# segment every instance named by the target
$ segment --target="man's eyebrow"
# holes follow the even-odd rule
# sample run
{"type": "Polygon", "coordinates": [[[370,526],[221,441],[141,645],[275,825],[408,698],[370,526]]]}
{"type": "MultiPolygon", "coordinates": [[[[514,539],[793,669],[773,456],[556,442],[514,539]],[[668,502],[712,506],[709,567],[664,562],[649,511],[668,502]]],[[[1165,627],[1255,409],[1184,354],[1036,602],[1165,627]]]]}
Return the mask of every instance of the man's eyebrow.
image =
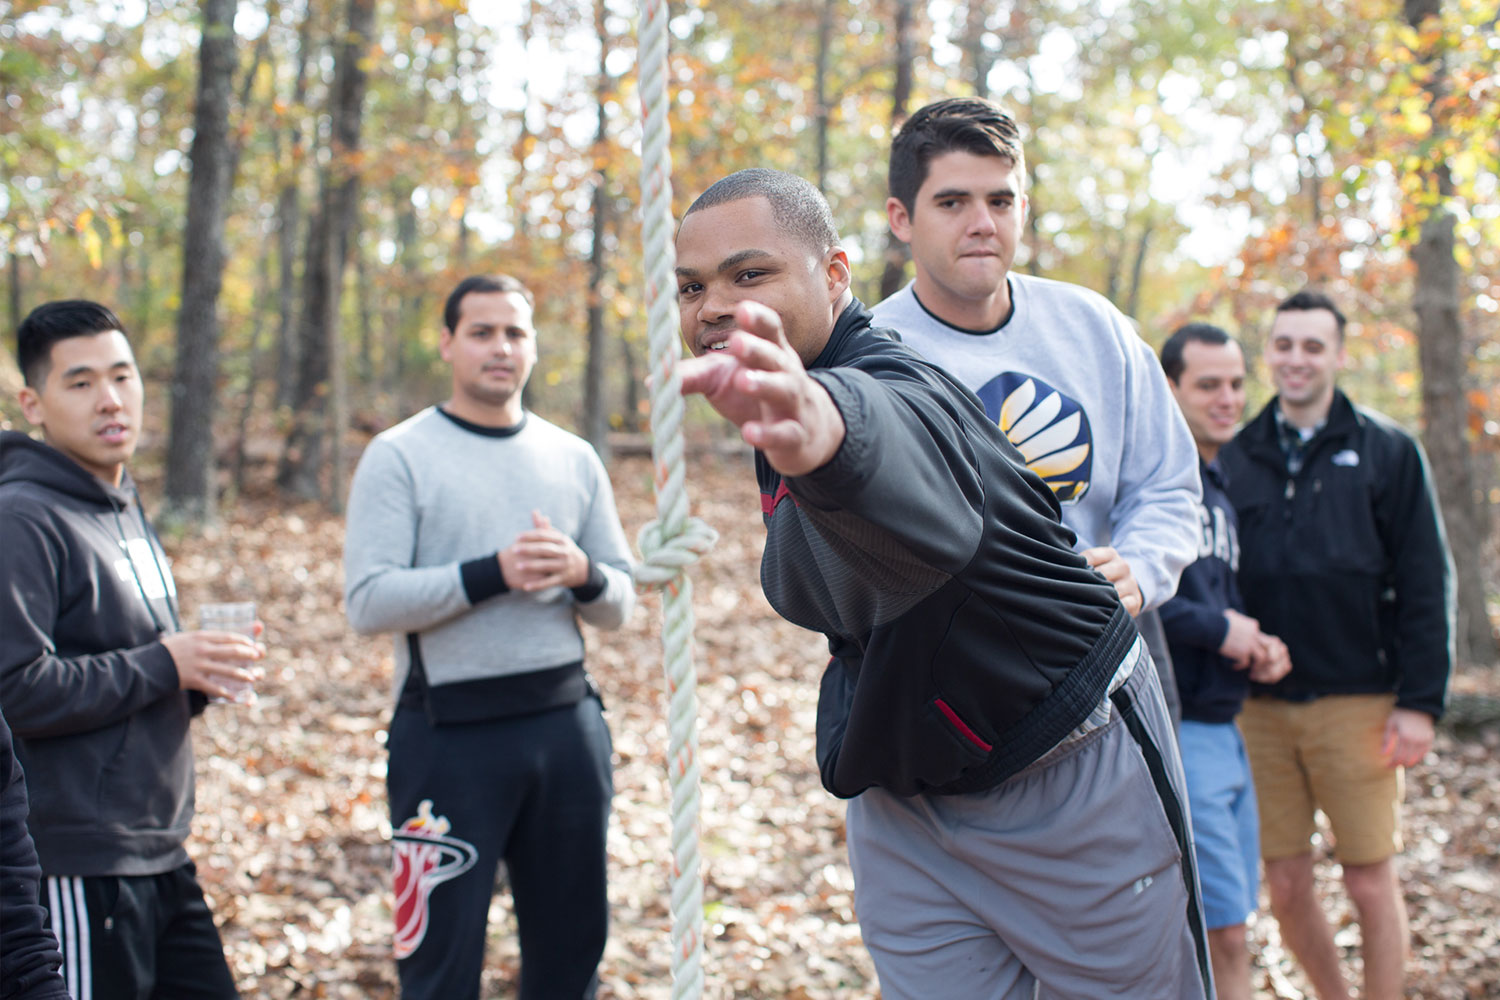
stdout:
{"type": "MultiPolygon", "coordinates": [[[[972,196],[973,192],[969,189],[954,187],[948,187],[935,192],[930,196],[933,201],[972,196]]],[[[1014,197],[1016,192],[1009,185],[990,190],[985,197],[1007,196],[1014,197]]]]}
{"type": "MultiPolygon", "coordinates": [[[[716,269],[716,273],[723,273],[750,260],[771,258],[775,256],[769,251],[756,248],[748,248],[732,254],[720,262],[716,269]]],[[[680,277],[697,277],[699,272],[693,268],[678,266],[675,270],[680,277]]]]}
{"type": "MultiPolygon", "coordinates": [[[[66,369],[62,374],[62,379],[69,379],[84,375],[93,375],[98,371],[92,365],[81,364],[66,369]]],[[[111,364],[106,370],[113,371],[124,369],[128,370],[133,367],[130,361],[120,360],[111,364]]]]}

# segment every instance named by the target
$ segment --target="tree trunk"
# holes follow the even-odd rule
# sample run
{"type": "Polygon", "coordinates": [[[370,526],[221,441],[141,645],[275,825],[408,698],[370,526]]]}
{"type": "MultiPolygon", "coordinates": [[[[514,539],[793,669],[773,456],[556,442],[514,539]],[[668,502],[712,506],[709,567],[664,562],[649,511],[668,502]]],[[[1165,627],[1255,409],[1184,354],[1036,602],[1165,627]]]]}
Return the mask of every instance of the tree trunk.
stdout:
{"type": "Polygon", "coordinates": [[[10,323],[9,329],[14,330],[18,329],[24,317],[22,310],[23,293],[22,288],[21,260],[18,254],[12,251],[9,255],[9,298],[8,307],[10,323]]]}
{"type": "Polygon", "coordinates": [[[984,0],[968,0],[965,9],[965,24],[960,46],[963,52],[966,73],[976,96],[987,99],[989,95],[988,77],[995,61],[994,53],[985,45],[984,36],[987,30],[987,15],[993,4],[984,0]]]}
{"type": "Polygon", "coordinates": [[[642,418],[643,399],[641,390],[645,380],[645,373],[641,371],[641,362],[634,345],[629,338],[621,338],[620,342],[623,361],[624,389],[624,412],[627,416],[627,426],[641,430],[648,422],[642,418]]]}
{"type": "Polygon", "coordinates": [[[1154,222],[1148,218],[1143,223],[1143,227],[1138,240],[1131,271],[1130,284],[1123,310],[1127,316],[1133,319],[1137,318],[1146,260],[1148,255],[1149,243],[1154,231],[1154,222]]]}
{"type": "Polygon", "coordinates": [[[344,269],[355,228],[357,210],[360,130],[367,75],[363,65],[373,34],[374,0],[348,0],[347,29],[337,50],[331,112],[330,161],[323,175],[321,206],[309,236],[302,321],[303,344],[306,352],[298,378],[295,415],[282,457],[278,484],[293,495],[309,499],[324,497],[319,483],[324,465],[331,467],[329,505],[336,511],[342,506],[343,479],[341,439],[347,420],[345,415],[347,383],[341,360],[339,320],[344,269]]]}
{"type": "MultiPolygon", "coordinates": [[[[232,481],[236,495],[243,495],[248,445],[261,364],[263,332],[265,324],[265,309],[255,308],[253,312],[245,380],[232,460],[232,481]]],[[[262,254],[257,275],[256,299],[263,302],[268,295],[272,282],[270,256],[262,254]]]]}
{"type": "Polygon", "coordinates": [[[218,325],[217,309],[223,273],[223,231],[233,160],[228,127],[231,85],[235,65],[234,0],[202,0],[203,19],[186,225],[184,234],[182,299],[179,311],[166,462],[164,522],[191,526],[211,521],[215,515],[213,416],[217,409],[218,325]]]}
{"type": "Polygon", "coordinates": [[[361,394],[367,397],[373,395],[375,374],[374,358],[375,350],[374,292],[369,277],[369,270],[366,247],[362,244],[357,244],[354,251],[355,289],[359,328],[357,335],[359,339],[359,355],[355,362],[361,394]]]}
{"type": "Polygon", "coordinates": [[[388,415],[395,419],[403,418],[407,412],[405,379],[406,373],[406,345],[419,340],[423,327],[423,310],[426,299],[421,291],[422,271],[418,244],[419,234],[417,214],[411,198],[414,189],[409,182],[401,182],[397,189],[397,229],[399,280],[398,287],[402,289],[396,305],[397,317],[391,345],[390,373],[394,412],[388,415]]]}
{"type": "Polygon", "coordinates": [[[302,353],[295,313],[296,297],[296,248],[301,219],[300,178],[304,153],[301,129],[297,123],[306,99],[307,71],[311,41],[312,10],[310,3],[298,31],[297,64],[291,106],[291,124],[287,130],[289,162],[281,165],[276,213],[278,268],[278,306],[277,357],[275,403],[277,410],[293,408],[296,400],[297,378],[302,353]]]}
{"type": "Polygon", "coordinates": [[[815,66],[816,162],[817,166],[816,183],[819,190],[826,193],[829,156],[828,139],[830,120],[830,111],[827,89],[828,63],[830,56],[835,0],[824,0],[819,17],[818,41],[815,66]]]}
{"type": "MultiPolygon", "coordinates": [[[[912,25],[914,0],[897,0],[894,31],[896,36],[895,76],[892,93],[891,133],[893,137],[908,115],[914,71],[914,46],[912,25]]],[[[888,231],[880,289],[882,301],[898,291],[904,285],[908,247],[888,231]]]]}
{"type": "Polygon", "coordinates": [[[611,90],[611,80],[607,70],[607,60],[610,49],[604,0],[595,0],[595,26],[600,49],[596,87],[597,122],[593,153],[597,168],[592,199],[592,237],[587,295],[587,352],[583,393],[583,435],[593,446],[603,460],[608,461],[608,422],[609,410],[605,375],[607,342],[604,318],[605,249],[608,222],[607,169],[604,165],[605,148],[608,138],[607,105],[611,90]]]}
{"type": "MultiPolygon", "coordinates": [[[[1466,358],[1460,308],[1461,269],[1455,254],[1455,219],[1442,200],[1426,210],[1417,244],[1410,250],[1415,269],[1413,308],[1417,316],[1424,424],[1424,437],[1455,563],[1458,595],[1457,650],[1461,662],[1493,664],[1500,660],[1500,649],[1488,614],[1481,562],[1488,531],[1485,506],[1476,500],[1470,445],[1468,396],[1465,390],[1466,358]]],[[[1446,69],[1440,55],[1428,60],[1433,72],[1426,84],[1435,140],[1446,130],[1442,100],[1448,89],[1446,69]]],[[[1440,12],[1440,0],[1405,0],[1405,14],[1412,27],[1420,29],[1423,20],[1440,12]]],[[[1440,159],[1426,167],[1441,200],[1453,194],[1446,162],[1440,159]]]]}

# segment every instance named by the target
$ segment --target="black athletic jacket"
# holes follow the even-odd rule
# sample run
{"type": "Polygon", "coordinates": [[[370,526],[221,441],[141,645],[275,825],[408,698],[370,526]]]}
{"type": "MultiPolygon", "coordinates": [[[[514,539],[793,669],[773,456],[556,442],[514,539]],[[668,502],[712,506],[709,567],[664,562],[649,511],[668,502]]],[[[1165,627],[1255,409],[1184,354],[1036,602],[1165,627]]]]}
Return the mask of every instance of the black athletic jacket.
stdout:
{"type": "Polygon", "coordinates": [[[1264,691],[1296,700],[1322,694],[1396,692],[1398,706],[1441,716],[1453,660],[1454,585],[1451,558],[1425,457],[1415,439],[1383,415],[1354,405],[1337,391],[1325,426],[1309,441],[1303,467],[1291,477],[1278,441],[1274,398],[1221,454],[1239,521],[1241,560],[1239,583],[1248,614],[1288,644],[1293,670],[1286,678],[1264,691]]]}
{"type": "Polygon", "coordinates": [[[1224,610],[1244,611],[1234,576],[1240,560],[1234,512],[1227,495],[1218,462],[1206,466],[1200,461],[1203,496],[1199,505],[1200,527],[1199,558],[1183,570],[1175,596],[1160,607],[1160,616],[1170,653],[1184,720],[1228,724],[1241,709],[1249,687],[1248,670],[1235,668],[1232,662],[1218,652],[1229,629],[1224,610]]]}
{"type": "Polygon", "coordinates": [[[31,812],[29,824],[44,873],[51,875],[146,875],[169,871],[189,861],[183,845],[191,821],[194,775],[188,723],[204,700],[180,690],[176,667],[159,637],[176,629],[175,589],[159,543],[140,510],[128,477],[121,489],[108,486],[61,453],[18,432],[2,432],[0,440],[0,702],[16,737],[16,751],[26,773],[31,812]]]}
{"type": "Polygon", "coordinates": [[[1137,633],[1111,585],[1075,552],[1052,491],[1030,471],[972,393],[882,331],[872,330],[869,312],[856,300],[843,312],[811,375],[827,388],[846,424],[845,442],[829,464],[805,476],[782,479],[757,452],[756,463],[767,533],[761,580],[769,602],[788,621],[827,635],[833,656],[823,678],[818,713],[818,759],[823,783],[833,794],[849,798],[874,785],[898,794],[977,792],[994,786],[1039,758],[1082,723],[1098,704],[1137,633]]]}

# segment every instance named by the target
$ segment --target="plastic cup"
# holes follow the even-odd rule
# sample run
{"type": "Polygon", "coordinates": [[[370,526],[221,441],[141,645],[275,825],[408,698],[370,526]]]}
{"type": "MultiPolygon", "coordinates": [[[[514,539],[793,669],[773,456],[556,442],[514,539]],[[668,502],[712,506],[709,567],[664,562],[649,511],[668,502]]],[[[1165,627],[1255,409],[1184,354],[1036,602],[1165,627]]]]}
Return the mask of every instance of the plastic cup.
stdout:
{"type": "MultiPolygon", "coordinates": [[[[245,635],[251,639],[255,638],[256,606],[254,602],[208,603],[199,609],[199,626],[201,630],[229,632],[245,635]]],[[[231,694],[230,698],[217,697],[210,700],[216,703],[248,704],[254,700],[254,685],[248,682],[228,681],[223,685],[231,694]]]]}

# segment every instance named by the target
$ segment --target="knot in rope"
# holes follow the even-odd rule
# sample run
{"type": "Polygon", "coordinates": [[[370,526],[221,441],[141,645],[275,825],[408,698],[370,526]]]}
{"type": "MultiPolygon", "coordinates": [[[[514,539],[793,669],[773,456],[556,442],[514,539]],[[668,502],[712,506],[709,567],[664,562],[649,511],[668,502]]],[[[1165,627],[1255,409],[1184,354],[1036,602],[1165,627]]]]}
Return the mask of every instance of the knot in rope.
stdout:
{"type": "Polygon", "coordinates": [[[633,575],[637,587],[658,589],[671,585],[684,570],[710,551],[717,541],[718,533],[698,517],[689,517],[679,532],[669,537],[664,537],[661,521],[654,520],[646,524],[638,533],[637,544],[643,561],[635,567],[633,575]]]}

